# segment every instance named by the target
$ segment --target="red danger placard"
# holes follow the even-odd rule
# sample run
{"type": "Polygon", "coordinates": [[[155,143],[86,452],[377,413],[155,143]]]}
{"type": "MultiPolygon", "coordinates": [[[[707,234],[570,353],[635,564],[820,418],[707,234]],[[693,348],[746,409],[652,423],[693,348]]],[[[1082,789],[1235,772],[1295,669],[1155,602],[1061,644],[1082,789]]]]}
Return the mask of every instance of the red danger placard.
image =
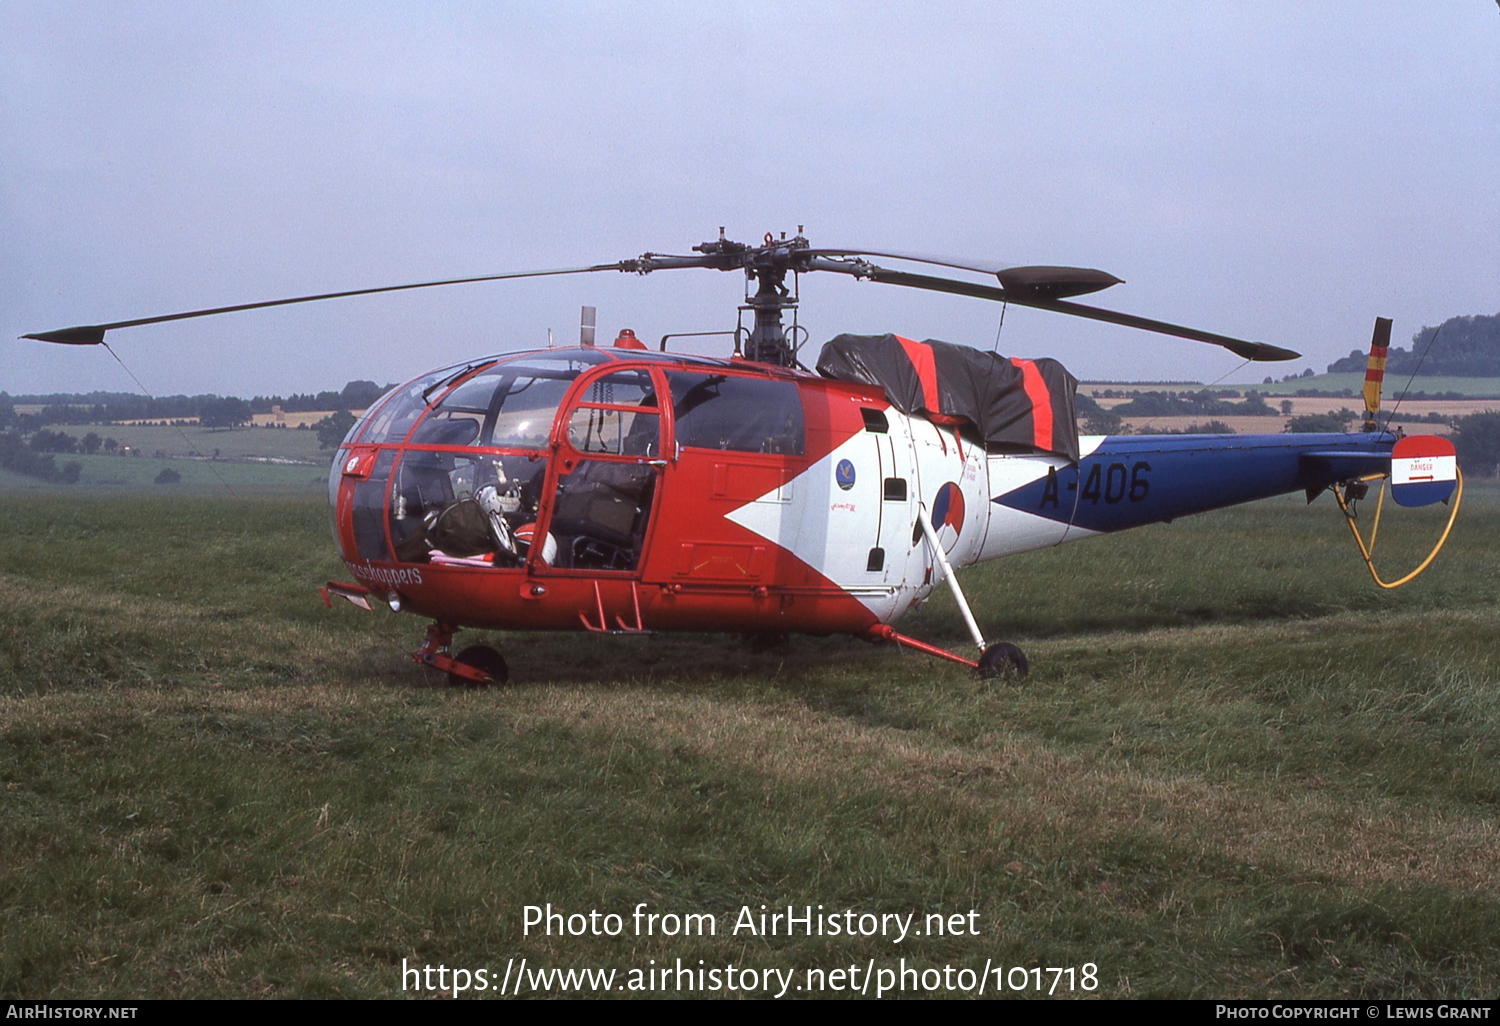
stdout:
{"type": "Polygon", "coordinates": [[[1402,506],[1422,506],[1446,500],[1454,490],[1457,474],[1455,448],[1447,439],[1434,436],[1414,436],[1399,440],[1393,448],[1391,472],[1392,496],[1402,506]]]}

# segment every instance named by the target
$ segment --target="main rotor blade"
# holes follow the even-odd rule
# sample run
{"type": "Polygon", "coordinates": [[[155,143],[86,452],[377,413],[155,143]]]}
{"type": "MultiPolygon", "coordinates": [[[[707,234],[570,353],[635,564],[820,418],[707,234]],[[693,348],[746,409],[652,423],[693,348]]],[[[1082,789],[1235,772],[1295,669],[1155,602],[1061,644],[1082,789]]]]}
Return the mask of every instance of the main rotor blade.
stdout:
{"type": "MultiPolygon", "coordinates": [[[[1267,343],[1248,341],[1188,327],[1070,302],[1017,294],[998,287],[896,271],[866,265],[862,271],[850,270],[846,272],[875,281],[1026,306],[1218,345],[1248,360],[1259,362],[1295,360],[1302,354],[1267,343]]],[[[820,269],[833,269],[820,265],[820,269]]]]}
{"type": "Polygon", "coordinates": [[[84,325],[24,335],[20,338],[75,345],[101,344],[109,330],[279,306],[333,299],[441,286],[512,279],[634,269],[635,260],[573,268],[530,271],[423,282],[303,296],[184,312],[97,325],[84,325]]]}
{"type": "Polygon", "coordinates": [[[949,257],[875,250],[819,248],[807,251],[808,256],[881,257],[994,275],[1015,302],[1016,295],[1022,293],[1035,298],[1054,299],[1092,293],[1123,282],[1117,276],[1097,269],[1066,266],[1002,266],[989,261],[961,260],[949,257]]]}
{"type": "Polygon", "coordinates": [[[806,251],[809,256],[852,257],[864,256],[885,258],[927,264],[992,275],[996,275],[1008,266],[990,261],[975,260],[928,254],[916,254],[877,249],[816,247],[806,251]]]}

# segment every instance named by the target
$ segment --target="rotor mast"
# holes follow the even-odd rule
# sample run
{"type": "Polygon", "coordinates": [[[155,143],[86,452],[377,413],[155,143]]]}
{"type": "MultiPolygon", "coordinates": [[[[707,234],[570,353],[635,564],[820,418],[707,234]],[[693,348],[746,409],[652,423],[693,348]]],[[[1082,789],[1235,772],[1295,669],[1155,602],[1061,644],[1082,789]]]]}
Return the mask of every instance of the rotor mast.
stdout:
{"type": "Polygon", "coordinates": [[[800,225],[795,238],[776,240],[768,231],[761,247],[755,248],[726,239],[722,226],[718,241],[693,246],[694,251],[709,257],[725,257],[728,267],[743,266],[747,281],[746,308],[753,312],[753,322],[743,355],[747,360],[788,367],[796,364],[796,345],[788,339],[782,315],[784,310],[795,310],[798,302],[796,291],[786,286],[787,272],[795,274],[799,269],[795,262],[797,254],[810,248],[800,225]],[[757,282],[753,295],[749,290],[749,282],[757,282]]]}

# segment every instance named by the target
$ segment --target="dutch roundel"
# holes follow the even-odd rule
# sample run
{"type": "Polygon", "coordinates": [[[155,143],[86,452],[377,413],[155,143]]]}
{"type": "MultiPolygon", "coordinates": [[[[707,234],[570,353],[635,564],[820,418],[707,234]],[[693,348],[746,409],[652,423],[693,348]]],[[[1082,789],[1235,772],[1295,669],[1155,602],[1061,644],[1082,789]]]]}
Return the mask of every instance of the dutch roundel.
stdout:
{"type": "Polygon", "coordinates": [[[932,516],[932,524],[936,535],[945,552],[951,552],[963,529],[965,517],[965,505],[962,492],[958,485],[952,482],[944,484],[937,494],[933,505],[932,516]]]}
{"type": "Polygon", "coordinates": [[[1434,436],[1414,436],[1398,440],[1392,451],[1391,476],[1392,496],[1399,505],[1410,507],[1422,506],[1447,500],[1454,490],[1456,482],[1456,460],[1454,447],[1447,439],[1434,436]]]}

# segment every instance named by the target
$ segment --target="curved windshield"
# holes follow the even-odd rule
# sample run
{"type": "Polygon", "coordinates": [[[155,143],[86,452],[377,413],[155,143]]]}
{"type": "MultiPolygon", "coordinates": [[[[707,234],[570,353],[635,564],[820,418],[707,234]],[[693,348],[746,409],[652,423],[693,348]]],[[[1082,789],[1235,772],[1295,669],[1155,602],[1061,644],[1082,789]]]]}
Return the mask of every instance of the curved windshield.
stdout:
{"type": "Polygon", "coordinates": [[[411,444],[545,448],[555,415],[566,393],[583,368],[556,364],[535,365],[530,362],[497,364],[464,381],[439,400],[411,436],[411,444]]]}
{"type": "Polygon", "coordinates": [[[450,367],[431,372],[391,392],[385,400],[370,409],[356,427],[368,425],[357,437],[361,444],[398,443],[404,439],[411,426],[426,408],[429,400],[444,385],[460,376],[476,365],[471,363],[457,367],[450,367]]]}
{"type": "Polygon", "coordinates": [[[401,443],[423,414],[433,410],[411,438],[412,443],[431,445],[489,445],[534,448],[545,447],[553,416],[569,384],[579,373],[611,358],[596,351],[571,350],[566,352],[532,352],[508,358],[487,357],[434,371],[396,389],[372,407],[358,423],[351,439],[367,445],[401,443]],[[475,368],[485,369],[463,381],[475,368]],[[458,386],[444,393],[455,382],[460,382],[458,386]]]}

